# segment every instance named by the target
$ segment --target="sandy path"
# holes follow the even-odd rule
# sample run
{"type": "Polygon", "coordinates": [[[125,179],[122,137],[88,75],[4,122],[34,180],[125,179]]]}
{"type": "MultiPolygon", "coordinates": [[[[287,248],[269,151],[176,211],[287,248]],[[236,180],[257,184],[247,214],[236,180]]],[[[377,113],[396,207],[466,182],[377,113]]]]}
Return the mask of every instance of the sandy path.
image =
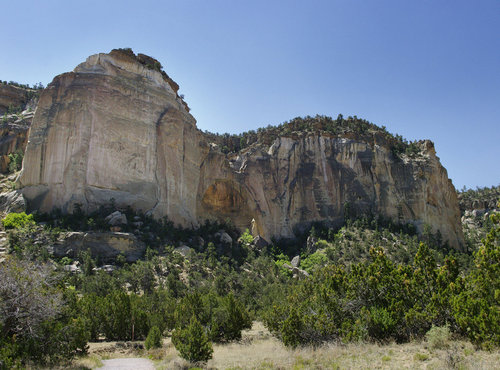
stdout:
{"type": "Polygon", "coordinates": [[[102,360],[103,366],[98,369],[103,370],[118,370],[116,369],[125,370],[129,369],[140,370],[154,370],[155,368],[152,361],[142,358],[117,358],[119,359],[102,360]]]}

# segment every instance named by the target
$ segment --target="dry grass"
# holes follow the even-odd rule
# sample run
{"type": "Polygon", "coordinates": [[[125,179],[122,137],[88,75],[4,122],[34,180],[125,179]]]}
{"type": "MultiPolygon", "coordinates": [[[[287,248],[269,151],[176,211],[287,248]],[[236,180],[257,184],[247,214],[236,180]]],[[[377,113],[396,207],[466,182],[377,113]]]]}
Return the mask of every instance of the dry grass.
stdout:
{"type": "MultiPolygon", "coordinates": [[[[252,329],[244,332],[240,342],[214,346],[214,356],[204,367],[211,369],[363,369],[370,368],[397,369],[500,369],[500,350],[490,352],[477,350],[468,342],[454,341],[445,349],[434,349],[425,342],[414,342],[406,344],[392,344],[382,345],[366,343],[342,345],[338,344],[330,344],[317,348],[301,348],[293,350],[286,349],[280,342],[271,336],[261,323],[255,323],[252,329]]],[[[166,338],[162,349],[147,351],[128,350],[124,349],[117,351],[116,343],[107,343],[91,344],[91,356],[94,356],[94,365],[87,363],[82,365],[91,368],[98,366],[95,356],[102,358],[131,357],[146,357],[154,360],[158,369],[188,369],[192,366],[180,357],[168,338],[166,338]]]]}

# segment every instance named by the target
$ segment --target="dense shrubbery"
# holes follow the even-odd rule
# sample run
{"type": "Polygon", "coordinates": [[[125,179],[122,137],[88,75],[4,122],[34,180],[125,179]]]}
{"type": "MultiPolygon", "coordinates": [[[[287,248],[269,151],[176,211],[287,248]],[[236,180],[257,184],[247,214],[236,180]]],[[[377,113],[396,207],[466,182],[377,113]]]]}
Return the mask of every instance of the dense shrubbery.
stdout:
{"type": "Polygon", "coordinates": [[[213,341],[220,342],[236,340],[241,338],[241,330],[251,328],[251,319],[245,307],[230,292],[227,296],[221,297],[214,294],[208,294],[203,296],[196,292],[186,296],[180,300],[175,309],[175,318],[176,326],[181,329],[186,327],[193,316],[206,328],[208,337],[213,341]]]}
{"type": "Polygon", "coordinates": [[[43,364],[65,361],[80,353],[84,353],[89,339],[81,317],[69,308],[66,299],[66,289],[59,285],[58,278],[54,273],[50,266],[21,260],[13,257],[0,264],[0,368],[9,368],[27,361],[43,364]]]}
{"type": "Polygon", "coordinates": [[[191,362],[204,362],[212,358],[213,349],[211,344],[202,325],[198,321],[196,317],[193,315],[188,325],[184,328],[179,328],[175,330],[172,336],[172,342],[183,358],[191,362]]]}
{"type": "Polygon", "coordinates": [[[475,252],[475,266],[464,281],[464,289],[452,299],[453,308],[458,326],[474,343],[487,347],[494,346],[500,346],[500,213],[490,216],[494,226],[483,241],[483,245],[475,252]]]}
{"type": "Polygon", "coordinates": [[[20,150],[19,150],[14,153],[10,153],[8,156],[9,160],[9,172],[13,173],[14,172],[19,171],[22,167],[22,163],[24,155],[24,153],[20,150]]]}
{"type": "Polygon", "coordinates": [[[147,337],[145,341],[145,345],[146,349],[157,348],[161,348],[162,346],[162,335],[159,328],[157,326],[153,326],[150,330],[147,337]]]}
{"type": "Polygon", "coordinates": [[[263,143],[268,146],[277,138],[281,136],[294,136],[320,133],[328,135],[333,135],[341,137],[349,133],[353,133],[367,142],[374,142],[376,134],[382,140],[386,142],[395,156],[397,157],[404,153],[410,156],[415,156],[419,154],[421,149],[417,142],[409,142],[400,135],[393,135],[386,130],[385,126],[379,127],[372,123],[366,120],[350,116],[345,119],[340,113],[336,119],[322,115],[301,117],[297,117],[291,120],[276,126],[269,125],[264,128],[260,128],[256,131],[253,130],[235,135],[227,134],[215,134],[208,132],[204,132],[208,137],[220,146],[222,152],[227,153],[240,151],[256,143],[263,143]]]}
{"type": "Polygon", "coordinates": [[[421,336],[434,324],[443,324],[452,319],[447,312],[447,305],[442,302],[450,295],[450,284],[455,283],[456,277],[456,260],[449,258],[444,266],[438,267],[426,246],[422,243],[412,265],[398,265],[390,261],[381,249],[371,249],[371,261],[354,264],[347,268],[336,265],[330,265],[316,272],[312,279],[305,280],[294,288],[285,305],[276,306],[268,312],[266,323],[270,330],[282,338],[287,345],[317,344],[325,341],[341,339],[345,341],[358,340],[387,340],[406,341],[413,337],[421,336]]]}
{"type": "Polygon", "coordinates": [[[34,218],[32,214],[28,215],[24,212],[20,212],[22,213],[9,213],[2,221],[3,226],[7,229],[19,229],[29,225],[34,225],[35,223],[34,218]]]}
{"type": "Polygon", "coordinates": [[[459,205],[462,212],[466,210],[481,209],[492,209],[496,207],[497,203],[500,198],[500,185],[496,186],[479,188],[473,189],[467,189],[464,185],[464,188],[458,191],[459,205]]]}
{"type": "Polygon", "coordinates": [[[293,287],[286,301],[272,307],[267,313],[265,320],[266,326],[289,346],[320,343],[331,340],[350,340],[405,341],[422,336],[433,326],[448,326],[452,331],[465,336],[478,345],[489,346],[500,346],[500,273],[499,216],[495,214],[492,218],[496,225],[490,232],[483,245],[475,254],[475,263],[467,276],[461,275],[457,260],[451,255],[447,256],[441,265],[437,263],[431,251],[425,244],[421,243],[412,264],[398,264],[391,261],[381,249],[372,248],[370,261],[356,263],[346,267],[342,265],[330,265],[317,271],[311,279],[304,280],[293,287]]]}
{"type": "MultiPolygon", "coordinates": [[[[500,326],[498,301],[500,296],[499,245],[498,215],[491,218],[493,227],[483,245],[475,254],[473,264],[470,256],[451,251],[438,235],[426,228],[419,239],[411,225],[402,225],[376,217],[357,217],[346,212],[346,224],[339,229],[330,229],[318,224],[295,242],[275,243],[260,251],[254,249],[252,236],[247,232],[240,236],[227,225],[207,223],[198,230],[177,228],[167,220],[156,221],[126,209],[127,218],[140,220],[144,229],[134,230],[148,245],[144,260],[128,265],[122,255],[114,263],[121,267],[111,273],[95,269],[102,264],[85,250],[77,256],[81,273],[64,273],[62,266],[73,263],[71,258],[64,257],[49,271],[43,263],[50,259],[47,248],[63,230],[105,230],[108,226],[103,218],[116,209],[111,205],[87,216],[77,207],[74,215],[41,215],[11,214],[3,220],[4,225],[12,228],[9,233],[11,255],[8,263],[0,266],[0,273],[13,276],[20,282],[28,282],[38,269],[44,270],[34,297],[28,296],[25,306],[36,308],[39,300],[49,312],[36,309],[27,315],[36,319],[34,335],[15,321],[1,319],[0,358],[5,366],[63,361],[85,351],[86,340],[148,340],[148,347],[154,347],[163,336],[173,333],[174,343],[182,355],[190,361],[204,361],[211,356],[211,342],[224,342],[241,339],[241,330],[250,327],[252,318],[260,319],[289,347],[334,340],[404,341],[423,336],[433,327],[447,327],[454,333],[468,337],[477,345],[498,346],[500,326]],[[283,267],[294,255],[301,255],[300,268],[310,274],[309,278],[293,279],[291,270],[283,267]],[[175,252],[172,245],[189,242],[203,236],[204,243],[194,246],[186,258],[175,252]],[[230,233],[233,243],[222,248],[213,236],[223,228],[230,233]],[[35,221],[44,221],[44,225],[34,225],[35,221]]],[[[7,310],[16,290],[4,287],[0,287],[0,308],[7,310]]]]}

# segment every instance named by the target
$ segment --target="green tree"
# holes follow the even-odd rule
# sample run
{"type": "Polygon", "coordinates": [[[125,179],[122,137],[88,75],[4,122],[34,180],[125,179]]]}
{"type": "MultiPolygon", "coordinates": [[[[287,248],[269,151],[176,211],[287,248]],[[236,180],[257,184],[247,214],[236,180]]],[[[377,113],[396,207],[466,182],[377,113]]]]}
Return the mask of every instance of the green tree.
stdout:
{"type": "Polygon", "coordinates": [[[14,153],[10,153],[8,156],[9,160],[9,172],[14,172],[18,171],[22,168],[22,164],[24,153],[20,150],[19,150],[14,153]]]}
{"type": "Polygon", "coordinates": [[[210,325],[211,327],[211,331],[210,335],[212,340],[217,341],[228,341],[241,339],[241,333],[243,329],[249,329],[252,323],[249,314],[243,305],[236,299],[232,293],[229,293],[228,295],[222,298],[218,298],[218,307],[214,309],[214,311],[210,325]]]}
{"type": "Polygon", "coordinates": [[[0,368],[7,368],[29,360],[37,364],[46,364],[64,360],[69,360],[77,354],[85,352],[88,336],[83,322],[80,318],[72,316],[72,312],[67,310],[63,298],[63,288],[59,287],[51,266],[37,263],[19,260],[11,256],[0,265],[0,368]]]}
{"type": "Polygon", "coordinates": [[[146,349],[157,348],[161,348],[162,346],[162,338],[160,330],[157,326],[153,326],[150,330],[148,334],[146,339],[145,344],[146,349]]]}
{"type": "Polygon", "coordinates": [[[32,213],[28,215],[24,212],[18,213],[12,212],[7,215],[2,221],[3,226],[7,229],[19,229],[26,226],[35,224],[32,213]]]}
{"type": "Polygon", "coordinates": [[[296,310],[297,309],[292,308],[288,317],[283,323],[281,329],[282,341],[285,346],[294,348],[303,343],[302,336],[303,327],[301,319],[296,310]]]}
{"type": "Polygon", "coordinates": [[[209,341],[206,333],[203,327],[193,314],[189,325],[184,329],[179,328],[174,331],[172,335],[172,341],[175,347],[183,358],[191,362],[205,362],[212,358],[213,350],[211,342],[209,341]]]}
{"type": "Polygon", "coordinates": [[[490,216],[493,225],[490,231],[482,242],[483,244],[475,254],[475,267],[465,279],[465,289],[453,299],[453,310],[457,323],[464,333],[475,343],[485,347],[500,346],[500,214],[496,213],[490,216]]]}
{"type": "Polygon", "coordinates": [[[104,334],[108,340],[130,340],[132,336],[131,304],[129,295],[123,291],[114,291],[103,299],[103,304],[102,327],[104,334]]]}
{"type": "Polygon", "coordinates": [[[254,238],[249,231],[249,229],[246,229],[244,233],[240,236],[239,240],[238,240],[240,244],[244,247],[248,248],[254,242],[254,238]]]}

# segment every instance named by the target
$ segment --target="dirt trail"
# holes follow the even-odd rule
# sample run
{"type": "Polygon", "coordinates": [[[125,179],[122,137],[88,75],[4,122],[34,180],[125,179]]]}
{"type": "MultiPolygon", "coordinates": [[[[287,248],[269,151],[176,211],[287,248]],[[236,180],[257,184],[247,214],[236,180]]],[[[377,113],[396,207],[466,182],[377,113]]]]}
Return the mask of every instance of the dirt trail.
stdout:
{"type": "Polygon", "coordinates": [[[102,360],[103,366],[97,369],[102,370],[129,370],[127,369],[134,370],[154,370],[155,368],[152,361],[142,358],[117,358],[119,359],[102,360]]]}

